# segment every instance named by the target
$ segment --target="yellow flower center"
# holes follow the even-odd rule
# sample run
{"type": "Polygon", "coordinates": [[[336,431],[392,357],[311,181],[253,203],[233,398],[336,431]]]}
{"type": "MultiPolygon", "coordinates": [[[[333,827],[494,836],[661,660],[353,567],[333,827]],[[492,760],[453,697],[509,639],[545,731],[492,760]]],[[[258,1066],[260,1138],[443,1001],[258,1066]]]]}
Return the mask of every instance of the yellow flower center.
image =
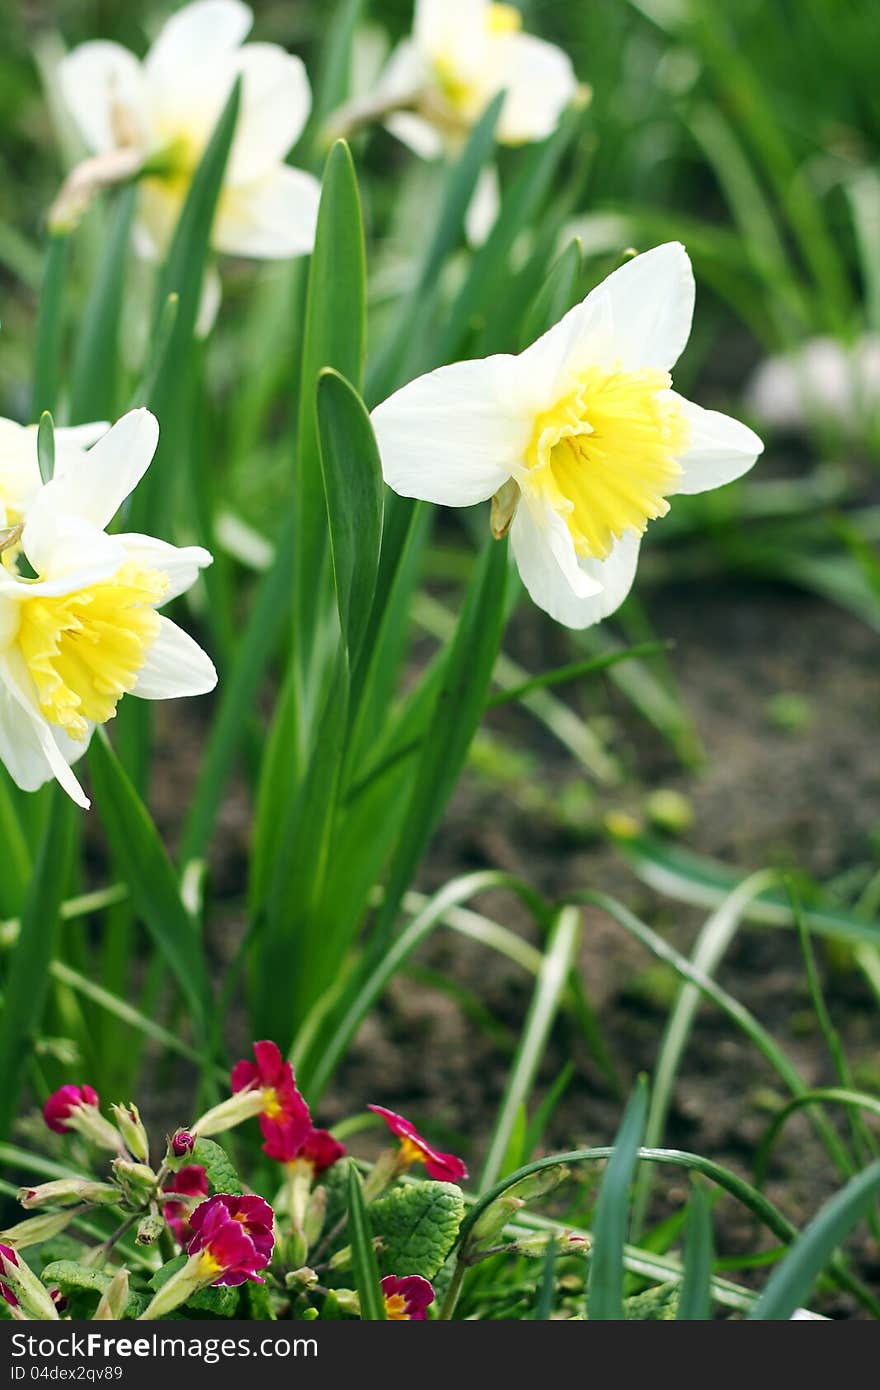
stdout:
{"type": "Polygon", "coordinates": [[[284,1108],[279,1098],[275,1089],[270,1087],[263,1090],[262,1095],[262,1108],[260,1113],[270,1119],[276,1119],[284,1113],[284,1108]]]}
{"type": "Polygon", "coordinates": [[[425,1155],[420,1146],[407,1137],[401,1137],[399,1141],[400,1145],[398,1160],[400,1164],[407,1167],[415,1162],[424,1162],[425,1155]]]}
{"type": "Polygon", "coordinates": [[[387,1320],[410,1320],[409,1315],[406,1310],[407,1305],[404,1295],[397,1293],[384,1296],[385,1313],[387,1320]]]}
{"type": "Polygon", "coordinates": [[[198,1278],[212,1281],[224,1268],[223,1264],[211,1252],[206,1246],[199,1254],[198,1261],[198,1278]]]}
{"type": "Polygon", "coordinates": [[[518,8],[512,4],[506,3],[492,3],[489,8],[487,22],[489,31],[494,34],[503,34],[520,31],[522,27],[522,15],[518,8]]]}
{"type": "Polygon", "coordinates": [[[36,687],[40,708],[45,718],[79,741],[86,737],[89,723],[104,723],[115,715],[118,700],[135,686],[148,651],[158,635],[160,620],[153,607],[168,591],[168,578],[163,572],[127,563],[113,577],[70,594],[55,596],[36,595],[21,602],[17,641],[36,687]]]}
{"type": "Polygon", "coordinates": [[[523,489],[543,497],[565,520],[579,556],[606,559],[615,541],[629,531],[643,534],[649,520],[665,515],[670,507],[664,496],[673,488],[682,471],[677,459],[687,446],[690,429],[678,403],[665,393],[672,383],[668,373],[648,368],[632,372],[592,368],[583,374],[576,387],[536,420],[527,455],[528,472],[519,480],[523,489]]]}

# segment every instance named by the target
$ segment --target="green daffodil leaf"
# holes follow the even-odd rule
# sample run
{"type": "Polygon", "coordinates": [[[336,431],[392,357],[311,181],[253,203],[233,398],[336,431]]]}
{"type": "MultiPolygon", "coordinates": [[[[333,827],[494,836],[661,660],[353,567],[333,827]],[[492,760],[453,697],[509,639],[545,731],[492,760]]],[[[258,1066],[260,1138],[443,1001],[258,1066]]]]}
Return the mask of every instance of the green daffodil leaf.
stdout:
{"type": "Polygon", "coordinates": [[[427,1181],[422,1183],[397,1187],[386,1196],[372,1203],[369,1209],[372,1231],[380,1239],[379,1260],[381,1274],[416,1274],[430,1280],[441,1267],[457,1236],[465,1211],[462,1192],[456,1185],[444,1182],[427,1181]]]}

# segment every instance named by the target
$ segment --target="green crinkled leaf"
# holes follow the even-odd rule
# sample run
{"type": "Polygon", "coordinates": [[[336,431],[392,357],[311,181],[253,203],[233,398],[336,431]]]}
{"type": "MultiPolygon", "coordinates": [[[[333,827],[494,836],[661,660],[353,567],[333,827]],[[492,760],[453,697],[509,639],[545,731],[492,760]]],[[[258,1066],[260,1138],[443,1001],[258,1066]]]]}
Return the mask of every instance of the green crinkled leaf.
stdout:
{"type": "Polygon", "coordinates": [[[677,1314],[680,1289],[678,1284],[665,1284],[647,1290],[624,1300],[624,1316],[626,1320],[674,1320],[677,1314]]]}
{"type": "Polygon", "coordinates": [[[437,1273],[447,1256],[457,1236],[465,1211],[463,1194],[456,1185],[443,1182],[427,1181],[419,1184],[399,1186],[370,1205],[369,1212],[373,1233],[380,1238],[379,1259],[382,1274],[417,1275],[430,1279],[437,1273]]]}
{"type": "MultiPolygon", "coordinates": [[[[113,1275],[105,1271],[92,1268],[72,1260],[57,1260],[44,1266],[40,1277],[47,1287],[58,1287],[64,1295],[76,1303],[71,1312],[78,1312],[88,1306],[90,1301],[88,1296],[92,1295],[90,1312],[92,1311],[111,1282],[113,1275]]],[[[146,1305],[146,1299],[134,1292],[130,1292],[124,1315],[126,1317],[137,1317],[146,1305]]]]}
{"type": "Polygon", "coordinates": [[[226,1151],[218,1144],[208,1138],[198,1138],[194,1146],[191,1159],[192,1163],[201,1165],[205,1170],[211,1190],[211,1195],[218,1193],[241,1195],[243,1190],[240,1178],[226,1151]]]}
{"type": "MultiPolygon", "coordinates": [[[[203,1289],[186,1300],[182,1307],[203,1312],[222,1318],[232,1318],[237,1315],[239,1303],[239,1288],[220,1285],[215,1285],[203,1289]]],[[[184,1253],[163,1265],[152,1277],[149,1282],[151,1288],[156,1292],[186,1263],[188,1256],[184,1253]]]]}

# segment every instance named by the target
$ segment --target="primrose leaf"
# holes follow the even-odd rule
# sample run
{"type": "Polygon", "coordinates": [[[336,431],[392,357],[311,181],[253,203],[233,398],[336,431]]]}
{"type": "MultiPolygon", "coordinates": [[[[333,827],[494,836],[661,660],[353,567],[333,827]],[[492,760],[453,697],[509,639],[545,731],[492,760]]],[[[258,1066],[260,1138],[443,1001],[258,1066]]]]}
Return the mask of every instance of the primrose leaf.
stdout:
{"type": "Polygon", "coordinates": [[[227,1153],[220,1145],[209,1139],[197,1138],[192,1153],[192,1162],[205,1168],[212,1195],[219,1193],[239,1195],[244,1191],[238,1174],[227,1153]]]}
{"type": "MultiPolygon", "coordinates": [[[[94,1295],[95,1307],[114,1277],[105,1271],[92,1268],[72,1260],[58,1260],[44,1266],[41,1273],[42,1282],[49,1287],[57,1286],[64,1296],[85,1305],[84,1295],[94,1295]]],[[[125,1317],[137,1317],[147,1304],[142,1295],[131,1292],[125,1310],[125,1317]]]]}
{"type": "Polygon", "coordinates": [[[372,1231],[380,1239],[379,1260],[382,1274],[419,1275],[430,1280],[441,1267],[457,1236],[465,1211],[463,1194],[456,1185],[444,1182],[427,1181],[417,1184],[400,1186],[371,1204],[369,1209],[372,1231]]]}

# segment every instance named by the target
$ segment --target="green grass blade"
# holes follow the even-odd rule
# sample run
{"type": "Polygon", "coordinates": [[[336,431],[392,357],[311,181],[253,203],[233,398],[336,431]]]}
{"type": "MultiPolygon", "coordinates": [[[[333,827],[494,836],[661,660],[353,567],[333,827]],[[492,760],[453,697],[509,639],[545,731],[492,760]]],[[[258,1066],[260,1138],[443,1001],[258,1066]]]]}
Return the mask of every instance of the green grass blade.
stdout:
{"type": "Polygon", "coordinates": [[[555,1301],[556,1287],[555,1274],[557,1255],[557,1246],[555,1241],[552,1237],[549,1241],[542,1271],[541,1281],[538,1291],[538,1296],[532,1316],[534,1320],[549,1320],[552,1315],[555,1301]]]}
{"type": "Polygon", "coordinates": [[[190,1007],[198,1038],[207,1037],[210,993],[205,963],[196,925],[182,902],[177,877],[151,818],[105,737],[100,732],[92,741],[89,758],[95,801],[120,878],[128,887],[134,911],[143,922],[168,965],[190,1007]]]}
{"type": "MultiPolygon", "coordinates": [[[[652,1092],[645,1132],[645,1142],[648,1147],[659,1145],[662,1141],[678,1073],[702,998],[700,990],[694,984],[686,983],[681,986],[665,1027],[653,1076],[652,1092]]],[[[777,874],[766,871],[750,877],[728,897],[702,928],[691,957],[694,968],[708,977],[713,976],[740,927],[744,911],[753,898],[777,881],[777,874]]],[[[643,1226],[650,1192],[650,1172],[646,1169],[639,1177],[634,1205],[633,1228],[636,1240],[643,1226]]]]}
{"type": "Polygon", "coordinates": [[[119,351],[119,332],[132,221],[138,189],[133,185],[119,192],[96,281],[87,304],[75,351],[72,369],[69,417],[72,424],[116,418],[120,372],[119,351]]]}
{"type": "Polygon", "coordinates": [[[582,259],[582,248],[578,237],[570,241],[554,264],[529,308],[524,320],[520,337],[523,348],[530,344],[556,324],[572,306],[576,299],[582,259]]]}
{"type": "Polygon", "coordinates": [[[58,945],[61,907],[69,877],[74,836],[74,808],[59,788],[53,788],[48,820],[42,838],[35,870],[23,908],[19,934],[4,985],[4,1004],[0,1026],[0,1074],[4,1079],[0,1091],[0,1135],[7,1135],[16,1114],[24,1071],[40,1026],[49,983],[49,965],[58,945]]]}
{"type": "Polygon", "coordinates": [[[750,1316],[757,1320],[777,1320],[790,1319],[795,1310],[805,1302],[816,1280],[850,1232],[872,1207],[880,1190],[880,1161],[877,1161],[845,1185],[822,1209],[796,1240],[785,1257],[776,1268],[750,1316]]]}
{"type": "Polygon", "coordinates": [[[680,1291],[677,1320],[707,1320],[711,1318],[713,1253],[713,1239],[710,1203],[700,1182],[693,1182],[688,1212],[687,1236],[684,1257],[684,1274],[680,1291]]]}
{"type": "Polygon", "coordinates": [[[240,645],[231,667],[221,683],[218,701],[195,790],[182,834],[180,860],[183,865],[204,855],[210,841],[226,788],[242,744],[261,684],[289,613],[293,570],[293,523],[289,521],[279,539],[271,567],[261,579],[250,609],[240,645]]]}
{"type": "Polygon", "coordinates": [[[630,1205],[630,1188],[637,1165],[648,1105],[647,1079],[641,1077],[627,1106],[598,1195],[593,1224],[593,1240],[588,1285],[587,1315],[592,1320],[623,1320],[624,1250],[630,1205]]]}
{"type": "Polygon", "coordinates": [[[563,908],[554,921],[529,1010],[493,1131],[479,1184],[481,1190],[491,1187],[498,1178],[519,1115],[526,1105],[545,1050],[550,1031],[573,966],[580,934],[580,914],[573,908],[563,908]]]}
{"type": "MultiPolygon", "coordinates": [[[[640,878],[657,891],[676,900],[712,908],[719,906],[727,895],[736,889],[740,876],[737,871],[687,849],[644,834],[615,836],[618,849],[640,878]]],[[[825,901],[816,892],[810,905],[803,908],[803,919],[812,933],[858,945],[880,946],[880,929],[875,922],[825,901]]],[[[770,926],[794,927],[795,922],[789,898],[785,892],[763,892],[749,904],[744,914],[749,921],[770,926]]]]}
{"type": "Polygon", "coordinates": [[[461,242],[467,213],[481,172],[493,154],[497,124],[503,102],[503,93],[498,93],[473,128],[462,152],[447,174],[440,205],[440,213],[412,288],[404,300],[398,322],[384,351],[368,375],[367,398],[372,403],[382,400],[400,384],[401,376],[414,375],[411,369],[414,338],[417,342],[425,317],[425,303],[435,292],[439,276],[448,256],[461,242]],[[403,371],[404,362],[410,363],[408,371],[403,371]]]}
{"type": "Polygon", "coordinates": [[[379,1278],[378,1267],[368,1213],[364,1200],[360,1176],[355,1166],[352,1162],[349,1166],[348,1204],[348,1222],[355,1282],[359,1296],[362,1320],[385,1320],[385,1306],[379,1278]]]}
{"type": "Polygon", "coordinates": [[[0,915],[7,917],[14,916],[20,911],[30,879],[32,864],[28,841],[19,818],[16,801],[21,794],[14,791],[12,782],[4,770],[0,769],[0,842],[4,850],[3,872],[0,876],[0,915]]]}
{"type": "Polygon", "coordinates": [[[317,397],[318,378],[325,368],[333,368],[359,391],[362,382],[366,316],[366,277],[364,239],[357,177],[348,146],[341,140],[331,148],[324,174],[315,243],[309,273],[300,390],[295,489],[296,534],[294,543],[295,655],[299,680],[305,685],[312,669],[315,628],[323,616],[327,523],[318,436],[317,397]]]}
{"type": "Polygon", "coordinates": [[[321,464],[329,524],[332,562],[341,629],[348,651],[350,669],[356,666],[371,611],[379,565],[383,517],[384,487],[380,458],[368,415],[357,393],[341,375],[328,369],[318,379],[317,404],[321,464]]]}
{"type": "Polygon", "coordinates": [[[489,541],[475,571],[446,661],[434,711],[433,736],[422,748],[400,840],[390,869],[385,898],[373,932],[373,949],[379,953],[387,947],[401,899],[444,810],[459,775],[484,708],[488,686],[500,643],[504,618],[507,559],[505,542],[489,541]]]}
{"type": "Polygon", "coordinates": [[[44,410],[56,410],[64,327],[64,291],[70,251],[70,237],[64,233],[52,233],[49,237],[44,266],[39,304],[35,361],[30,410],[30,420],[37,421],[44,410]]]}
{"type": "Polygon", "coordinates": [[[803,1107],[828,1103],[839,1103],[851,1109],[863,1110],[880,1118],[880,1100],[869,1094],[847,1087],[822,1087],[806,1091],[788,1101],[774,1117],[757,1149],[754,1162],[755,1183],[760,1187],[764,1184],[773,1147],[789,1117],[803,1107]]]}
{"type": "Polygon", "coordinates": [[[173,513],[174,483],[180,472],[182,456],[188,462],[191,451],[186,440],[185,411],[192,379],[193,338],[201,301],[202,285],[216,209],[238,117],[241,85],[237,79],[194,175],[157,285],[152,338],[157,341],[168,328],[168,302],[171,295],[178,298],[167,341],[147,402],[158,418],[162,427],[156,457],[131,501],[131,523],[134,530],[163,533],[173,513]]]}

